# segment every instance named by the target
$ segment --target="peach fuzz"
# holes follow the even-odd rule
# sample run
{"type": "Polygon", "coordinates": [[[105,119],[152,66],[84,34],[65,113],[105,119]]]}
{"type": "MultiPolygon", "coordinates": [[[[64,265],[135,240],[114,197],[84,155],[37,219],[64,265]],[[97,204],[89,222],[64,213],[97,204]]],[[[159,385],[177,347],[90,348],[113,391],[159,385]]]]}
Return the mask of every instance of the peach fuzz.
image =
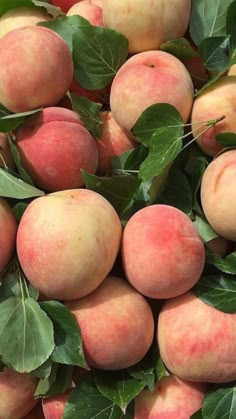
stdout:
{"type": "Polygon", "coordinates": [[[203,210],[208,221],[215,231],[218,234],[226,239],[236,241],[236,222],[235,218],[236,204],[236,189],[235,185],[236,167],[236,150],[230,150],[220,155],[208,165],[203,175],[201,185],[201,199],[203,210]]]}
{"type": "Polygon", "coordinates": [[[182,380],[173,375],[171,375],[163,378],[158,382],[156,384],[153,392],[147,389],[143,390],[135,399],[135,408],[134,419],[189,419],[191,415],[202,407],[202,403],[206,393],[206,384],[198,383],[194,383],[182,380]]]}
{"type": "Polygon", "coordinates": [[[21,419],[31,411],[33,407],[37,404],[38,400],[33,397],[36,387],[37,383],[37,379],[32,376],[28,374],[21,374],[6,367],[3,372],[0,372],[0,418],[5,419],[21,419]]]}
{"type": "Polygon", "coordinates": [[[122,250],[122,257],[124,270],[129,281],[138,291],[148,297],[162,299],[171,298],[176,296],[182,294],[194,286],[200,277],[204,266],[205,258],[204,246],[197,231],[192,222],[183,212],[174,207],[159,204],[155,204],[144,208],[135,213],[130,219],[126,225],[123,235],[122,250]]]}
{"type": "Polygon", "coordinates": [[[36,25],[38,22],[42,22],[49,21],[52,17],[47,13],[45,9],[41,8],[31,7],[17,7],[19,8],[11,9],[2,15],[0,19],[0,37],[4,36],[4,35],[12,30],[23,27],[36,25]]]}
{"type": "Polygon", "coordinates": [[[29,27],[16,29],[3,36],[0,40],[0,102],[12,112],[23,112],[42,107],[51,106],[57,103],[64,95],[68,89],[71,83],[73,75],[73,63],[70,51],[64,40],[55,32],[47,28],[39,26],[31,26],[29,27]]]}
{"type": "Polygon", "coordinates": [[[231,132],[236,133],[235,105],[236,99],[236,76],[227,76],[218,80],[211,86],[202,92],[195,100],[193,106],[191,120],[195,138],[197,143],[204,153],[210,156],[214,156],[223,149],[222,145],[216,141],[216,135],[226,132],[231,132]],[[224,115],[226,117],[214,126],[206,130],[206,122],[209,120],[213,120],[224,115]]]}
{"type": "Polygon", "coordinates": [[[111,158],[121,155],[123,152],[128,151],[136,147],[137,143],[128,137],[121,127],[117,124],[112,114],[109,110],[108,112],[104,111],[105,112],[100,112],[100,116],[102,123],[102,136],[97,142],[99,157],[98,168],[103,175],[111,169],[111,158]]]}
{"type": "Polygon", "coordinates": [[[53,193],[33,200],[25,211],[18,227],[17,242],[17,249],[19,260],[27,278],[42,294],[53,299],[70,300],[79,298],[88,294],[98,287],[110,271],[114,263],[119,250],[121,237],[121,223],[115,210],[107,200],[95,192],[84,189],[75,189],[53,193]]]}
{"type": "Polygon", "coordinates": [[[79,15],[88,20],[91,25],[103,27],[104,26],[103,19],[102,8],[95,4],[90,0],[82,0],[71,7],[67,13],[67,16],[79,15]]]}
{"type": "Polygon", "coordinates": [[[236,314],[229,314],[219,311],[203,302],[191,292],[189,292],[165,302],[159,315],[157,330],[157,337],[160,353],[164,363],[171,372],[182,379],[198,382],[221,383],[226,383],[236,379],[236,355],[235,351],[236,343],[236,314]]]}
{"type": "Polygon", "coordinates": [[[43,111],[28,118],[24,124],[17,130],[16,135],[18,149],[21,157],[21,162],[23,166],[30,175],[37,186],[44,190],[52,192],[60,190],[77,188],[84,185],[81,169],[92,174],[96,172],[98,161],[98,152],[96,143],[92,136],[82,125],[82,123],[77,113],[64,108],[54,107],[44,108],[43,111]]]}
{"type": "Polygon", "coordinates": [[[0,239],[0,272],[2,272],[7,265],[11,258],[13,254],[15,246],[16,235],[17,229],[17,223],[12,210],[8,203],[4,198],[0,198],[0,232],[1,230],[0,239]]]}
{"type": "Polygon", "coordinates": [[[60,394],[53,397],[51,397],[43,399],[42,403],[43,407],[43,411],[45,419],[63,419],[63,415],[65,407],[65,405],[69,396],[71,392],[71,390],[67,390],[64,394],[60,394]]]}
{"type": "Polygon", "coordinates": [[[14,169],[15,166],[14,161],[13,155],[12,155],[9,144],[7,134],[3,133],[0,133],[0,167],[4,169],[5,165],[9,168],[14,169]]]}
{"type": "Polygon", "coordinates": [[[85,354],[88,365],[92,367],[107,370],[117,370],[130,367],[140,361],[145,355],[151,345],[153,340],[154,322],[151,309],[145,298],[130,286],[126,281],[119,277],[108,276],[98,288],[92,293],[81,299],[66,303],[67,308],[72,312],[76,319],[80,328],[82,335],[85,354]]]}
{"type": "Polygon", "coordinates": [[[191,0],[169,0],[167,8],[164,0],[108,0],[104,0],[103,11],[105,26],[115,30],[123,34],[129,40],[129,53],[135,53],[155,49],[159,49],[163,42],[179,38],[183,36],[187,28],[190,16],[191,4],[191,0]]]}
{"type": "Polygon", "coordinates": [[[162,51],[149,51],[135,55],[126,61],[117,73],[112,83],[110,100],[112,113],[117,122],[120,126],[128,131],[132,128],[137,120],[145,109],[154,104],[159,103],[168,103],[176,107],[185,122],[187,121],[191,111],[193,100],[193,86],[191,78],[188,72],[182,62],[172,55],[162,51]]]}

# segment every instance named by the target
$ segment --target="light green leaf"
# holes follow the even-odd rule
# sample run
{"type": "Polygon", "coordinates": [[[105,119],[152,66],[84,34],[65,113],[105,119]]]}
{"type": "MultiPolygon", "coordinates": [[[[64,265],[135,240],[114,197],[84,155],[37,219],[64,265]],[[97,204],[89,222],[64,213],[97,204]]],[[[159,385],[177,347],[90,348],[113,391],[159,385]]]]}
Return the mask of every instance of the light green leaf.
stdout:
{"type": "Polygon", "coordinates": [[[22,123],[26,118],[27,117],[37,113],[41,111],[43,109],[40,109],[42,108],[31,111],[23,112],[24,113],[11,114],[13,113],[3,116],[0,117],[0,132],[4,132],[6,133],[12,131],[22,124],[22,123]]]}
{"type": "Polygon", "coordinates": [[[199,46],[199,51],[205,67],[210,71],[215,72],[224,72],[230,66],[229,43],[229,36],[225,36],[223,37],[215,37],[207,38],[202,41],[199,46]]]}
{"type": "Polygon", "coordinates": [[[22,166],[19,152],[17,146],[12,139],[10,135],[9,138],[8,137],[10,147],[14,160],[16,167],[20,176],[23,181],[31,185],[33,185],[32,179],[30,177],[22,166]]]}
{"type": "Polygon", "coordinates": [[[178,38],[180,39],[172,40],[168,41],[162,44],[160,48],[161,50],[169,53],[173,55],[182,61],[183,61],[189,58],[194,58],[199,56],[199,55],[192,47],[190,43],[187,39],[183,38],[178,38]]]}
{"type": "Polygon", "coordinates": [[[38,189],[33,186],[26,183],[20,179],[14,176],[10,173],[4,169],[0,168],[0,195],[1,197],[5,197],[19,199],[24,199],[32,197],[37,197],[45,195],[46,194],[42,191],[38,189]]]}
{"type": "Polygon", "coordinates": [[[236,419],[236,387],[226,387],[228,388],[223,388],[211,393],[207,395],[203,402],[203,419],[236,419]]]}
{"type": "Polygon", "coordinates": [[[100,112],[102,105],[94,102],[85,97],[79,97],[72,93],[71,95],[72,103],[72,107],[75,112],[80,116],[86,129],[91,132],[91,133],[95,139],[101,138],[102,132],[102,123],[99,112],[100,112]]]}

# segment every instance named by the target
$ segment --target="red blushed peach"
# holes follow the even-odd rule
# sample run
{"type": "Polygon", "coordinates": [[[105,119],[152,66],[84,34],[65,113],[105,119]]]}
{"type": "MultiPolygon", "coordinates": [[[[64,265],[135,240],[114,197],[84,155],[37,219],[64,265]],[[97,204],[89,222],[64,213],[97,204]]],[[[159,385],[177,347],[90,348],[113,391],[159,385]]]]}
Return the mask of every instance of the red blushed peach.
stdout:
{"type": "Polygon", "coordinates": [[[191,0],[170,0],[167,8],[165,0],[104,0],[103,11],[105,26],[115,30],[123,34],[129,40],[129,52],[134,53],[155,49],[159,49],[161,44],[166,41],[182,37],[187,29],[191,8],[191,0]]]}
{"type": "Polygon", "coordinates": [[[67,390],[64,394],[57,395],[53,397],[43,399],[43,410],[45,419],[63,419],[63,415],[65,407],[65,405],[69,396],[71,392],[71,390],[67,390]]]}
{"type": "Polygon", "coordinates": [[[121,224],[117,214],[109,202],[96,192],[84,189],[73,189],[54,193],[33,200],[25,211],[18,227],[17,242],[17,250],[20,263],[29,281],[42,293],[46,296],[54,299],[69,300],[80,298],[88,294],[98,287],[110,271],[114,263],[119,250],[121,238],[121,224]]]}
{"type": "Polygon", "coordinates": [[[227,132],[231,132],[236,133],[235,107],[236,99],[236,76],[228,76],[220,79],[207,89],[195,99],[193,106],[191,120],[193,133],[197,143],[202,150],[209,156],[214,156],[223,149],[222,145],[216,141],[216,135],[227,132]],[[226,118],[219,122],[213,127],[209,128],[205,133],[206,127],[206,121],[213,120],[224,115],[226,118]]]}
{"type": "Polygon", "coordinates": [[[206,384],[184,381],[173,375],[163,378],[158,382],[156,383],[153,393],[149,390],[144,390],[135,398],[135,410],[134,419],[189,419],[193,413],[200,409],[206,392],[206,384]]]}
{"type": "Polygon", "coordinates": [[[62,12],[67,13],[68,10],[75,4],[80,0],[49,0],[49,3],[53,5],[61,8],[62,12]]]}
{"type": "Polygon", "coordinates": [[[10,148],[7,136],[8,135],[4,133],[0,133],[0,167],[4,168],[5,166],[5,165],[9,168],[14,169],[15,165],[14,163],[14,159],[12,154],[10,148]]]}
{"type": "Polygon", "coordinates": [[[97,142],[99,157],[98,169],[104,174],[111,169],[111,158],[119,155],[136,147],[137,143],[128,137],[124,131],[116,122],[111,112],[101,112],[100,115],[102,123],[102,134],[101,138],[97,142]]]}
{"type": "Polygon", "coordinates": [[[210,163],[204,173],[201,185],[201,199],[203,210],[208,221],[215,231],[218,234],[226,239],[236,241],[236,222],[235,218],[236,204],[236,189],[235,185],[236,167],[236,150],[231,150],[222,154],[210,163]]]}
{"type": "Polygon", "coordinates": [[[106,370],[117,370],[129,367],[140,361],[145,355],[152,343],[153,337],[154,322],[151,309],[146,300],[124,280],[118,277],[108,276],[98,288],[92,293],[81,299],[66,303],[67,308],[73,313],[81,330],[86,358],[89,366],[106,370]]]}
{"type": "Polygon", "coordinates": [[[1,273],[10,260],[12,256],[15,246],[16,235],[17,229],[17,223],[11,208],[5,199],[0,198],[0,232],[1,230],[0,239],[0,271],[1,273]]]}
{"type": "Polygon", "coordinates": [[[44,9],[40,8],[30,7],[18,7],[20,8],[12,9],[1,16],[0,21],[0,37],[1,37],[12,30],[23,27],[36,25],[39,22],[49,21],[51,18],[44,9]]]}
{"type": "Polygon", "coordinates": [[[23,112],[42,107],[51,106],[57,103],[64,95],[68,89],[71,83],[73,75],[73,63],[71,54],[67,45],[63,39],[55,32],[47,28],[39,26],[32,26],[24,28],[20,28],[10,32],[3,36],[0,40],[0,102],[12,112],[23,112]]]}
{"type": "Polygon", "coordinates": [[[28,118],[24,124],[17,130],[16,135],[18,149],[20,153],[22,165],[30,175],[37,186],[44,190],[52,192],[60,190],[76,188],[84,185],[81,169],[92,174],[96,172],[98,161],[98,152],[96,142],[88,131],[84,128],[78,115],[74,112],[67,109],[56,107],[46,108],[41,112],[28,118]]]}
{"type": "Polygon", "coordinates": [[[38,400],[33,397],[36,387],[37,383],[37,379],[27,374],[21,374],[12,370],[6,367],[3,372],[0,372],[0,418],[5,419],[21,419],[31,411],[33,407],[37,404],[38,400]]]}
{"type": "Polygon", "coordinates": [[[123,266],[127,277],[131,284],[141,293],[149,297],[162,299],[171,298],[176,296],[182,294],[194,286],[200,277],[204,266],[205,258],[204,246],[191,220],[181,211],[174,207],[158,204],[143,208],[134,214],[127,223],[123,233],[122,252],[123,266]]]}
{"type": "Polygon", "coordinates": [[[95,4],[90,0],[82,0],[71,7],[67,13],[67,17],[68,16],[78,15],[83,17],[90,22],[91,25],[103,27],[104,26],[103,19],[102,8],[95,4]]]}
{"type": "Polygon", "coordinates": [[[24,416],[24,419],[45,419],[45,417],[42,408],[42,404],[40,400],[35,407],[30,411],[28,415],[24,416]]]}
{"type": "Polygon", "coordinates": [[[118,124],[123,128],[129,131],[133,126],[144,110],[150,106],[157,103],[168,103],[176,107],[185,122],[187,121],[191,111],[193,99],[193,86],[191,78],[188,72],[182,62],[172,55],[162,51],[149,51],[143,53],[137,54],[130,58],[126,62],[118,71],[112,83],[110,100],[112,113],[118,124]]]}
{"type": "Polygon", "coordinates": [[[226,314],[206,304],[198,298],[193,293],[189,292],[185,294],[165,302],[159,315],[157,330],[157,338],[161,356],[168,369],[182,379],[199,382],[220,383],[224,383],[232,381],[236,379],[236,314],[226,314]]]}

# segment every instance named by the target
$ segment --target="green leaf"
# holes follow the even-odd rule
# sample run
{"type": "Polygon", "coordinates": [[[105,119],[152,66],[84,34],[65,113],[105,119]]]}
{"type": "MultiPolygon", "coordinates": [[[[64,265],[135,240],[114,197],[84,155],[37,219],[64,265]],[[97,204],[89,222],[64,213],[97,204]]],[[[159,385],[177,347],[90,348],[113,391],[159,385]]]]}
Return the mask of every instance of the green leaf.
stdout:
{"type": "Polygon", "coordinates": [[[224,70],[220,72],[219,72],[213,77],[205,84],[204,85],[201,89],[197,90],[194,96],[196,97],[203,93],[203,92],[215,83],[225,72],[225,70],[224,70]]]}
{"type": "Polygon", "coordinates": [[[44,7],[42,8],[46,9],[47,13],[51,15],[54,19],[62,15],[64,15],[64,13],[62,12],[60,7],[57,7],[51,4],[44,0],[45,1],[32,0],[32,2],[35,6],[40,7],[44,7]]]}
{"type": "Polygon", "coordinates": [[[26,183],[20,179],[14,176],[10,173],[4,169],[0,168],[0,195],[1,197],[5,197],[19,199],[24,199],[32,197],[37,197],[45,195],[46,194],[42,191],[38,189],[33,186],[26,183]]]}
{"type": "Polygon", "coordinates": [[[179,113],[176,108],[169,104],[163,103],[152,105],[145,110],[141,115],[137,121],[132,129],[132,132],[134,135],[142,144],[149,145],[151,141],[153,135],[161,128],[167,128],[171,129],[175,132],[177,137],[182,137],[183,133],[184,126],[183,121],[179,113]]]}
{"type": "Polygon", "coordinates": [[[86,27],[78,26],[77,31],[73,36],[73,57],[75,69],[75,76],[82,87],[91,90],[98,90],[107,86],[112,80],[121,66],[123,65],[127,58],[128,52],[128,41],[123,35],[113,30],[106,28],[94,26],[86,27]]]}
{"type": "Polygon", "coordinates": [[[55,348],[50,358],[55,362],[62,363],[60,364],[76,365],[81,367],[86,368],[87,366],[83,351],[81,334],[77,323],[75,318],[72,313],[68,310],[66,306],[56,301],[46,301],[40,303],[41,308],[45,311],[51,319],[54,326],[54,330],[55,348]]]}
{"type": "Polygon", "coordinates": [[[11,297],[20,297],[21,295],[21,291],[16,273],[8,273],[4,278],[0,286],[0,302],[1,302],[11,297]]]}
{"type": "Polygon", "coordinates": [[[236,252],[234,252],[228,255],[224,258],[222,258],[218,255],[214,253],[211,249],[207,248],[206,249],[206,263],[214,266],[219,270],[222,272],[229,274],[236,274],[236,252]]]}
{"type": "Polygon", "coordinates": [[[139,174],[143,181],[147,181],[161,174],[174,160],[182,150],[182,138],[179,134],[179,130],[175,129],[175,130],[171,127],[162,127],[157,130],[153,135],[150,142],[149,148],[150,152],[146,160],[141,164],[139,174]]]}
{"type": "Polygon", "coordinates": [[[146,158],[148,155],[148,149],[145,145],[141,145],[125,152],[118,156],[112,158],[112,166],[113,172],[120,172],[118,171],[125,172],[129,172],[132,170],[138,171],[141,164],[146,158]]]}
{"type": "Polygon", "coordinates": [[[229,43],[229,36],[223,37],[217,37],[207,38],[202,41],[199,46],[199,51],[205,67],[210,71],[215,72],[223,72],[230,66],[229,43]]]}
{"type": "Polygon", "coordinates": [[[208,37],[221,36],[226,35],[226,18],[227,10],[229,6],[234,0],[216,0],[213,6],[212,0],[193,0],[192,2],[190,22],[190,34],[192,38],[196,45],[199,45],[202,40],[208,37]]]}
{"type": "Polygon", "coordinates": [[[23,181],[31,185],[33,185],[32,179],[30,177],[22,166],[19,152],[17,146],[11,138],[11,136],[10,135],[8,139],[11,151],[11,152],[13,156],[16,167],[20,176],[23,181]]]}
{"type": "Polygon", "coordinates": [[[116,210],[118,214],[125,210],[128,205],[133,198],[141,182],[141,180],[136,177],[128,175],[126,176],[100,177],[82,171],[83,178],[85,182],[87,188],[92,190],[98,193],[106,198],[116,210]]]}
{"type": "Polygon", "coordinates": [[[52,358],[48,358],[41,366],[36,369],[32,371],[31,370],[31,375],[32,375],[37,378],[41,379],[46,378],[48,378],[51,374],[53,363],[54,362],[50,359],[52,358]]]}
{"type": "Polygon", "coordinates": [[[107,398],[102,395],[99,391],[91,375],[84,378],[78,385],[77,387],[73,389],[67,401],[63,415],[63,419],[106,419],[104,418],[113,419],[121,419],[125,417],[121,409],[113,402],[107,398]]]}
{"type": "Polygon", "coordinates": [[[231,132],[224,132],[226,133],[217,134],[216,136],[216,140],[225,147],[236,147],[236,134],[231,132]]]}
{"type": "Polygon", "coordinates": [[[37,113],[43,109],[40,109],[42,108],[31,111],[29,111],[21,113],[13,114],[9,114],[5,116],[0,117],[0,132],[2,132],[6,133],[12,131],[22,124],[22,123],[26,118],[26,117],[37,113]]]}
{"type": "Polygon", "coordinates": [[[75,15],[73,16],[63,16],[51,21],[38,23],[39,27],[40,26],[46,27],[54,31],[64,39],[64,40],[67,44],[71,52],[72,50],[72,43],[73,35],[80,29],[84,27],[87,27],[91,26],[89,22],[85,19],[80,16],[75,15]]]}
{"type": "Polygon", "coordinates": [[[217,233],[214,231],[207,221],[203,215],[201,216],[196,215],[194,223],[195,228],[197,229],[199,234],[204,242],[208,242],[217,237],[218,237],[217,233]]]}
{"type": "Polygon", "coordinates": [[[63,394],[71,385],[72,379],[73,367],[71,366],[65,365],[53,364],[50,376],[39,381],[38,385],[34,394],[35,397],[45,398],[46,397],[52,397],[59,394],[63,394]]]}
{"type": "Polygon", "coordinates": [[[4,361],[14,369],[19,372],[29,372],[34,370],[46,361],[54,350],[53,327],[52,323],[45,313],[40,307],[38,303],[31,298],[23,299],[16,297],[12,297],[0,303],[0,352],[4,361]]]}
{"type": "Polygon", "coordinates": [[[236,30],[235,26],[236,14],[236,1],[233,1],[228,8],[226,18],[226,31],[230,36],[230,43],[231,57],[233,58],[235,57],[236,49],[236,30]]]}
{"type": "Polygon", "coordinates": [[[31,6],[43,7],[50,14],[55,18],[61,14],[62,13],[59,7],[56,7],[51,5],[44,1],[30,0],[10,0],[12,1],[6,0],[1,0],[0,5],[0,16],[10,10],[13,9],[20,7],[33,7],[31,6]]]}
{"type": "Polygon", "coordinates": [[[155,369],[157,381],[159,381],[163,378],[169,375],[163,362],[160,356],[159,354],[159,356],[156,364],[156,368],[155,369]]]}
{"type": "Polygon", "coordinates": [[[50,389],[55,382],[57,378],[57,374],[58,364],[52,364],[50,370],[50,374],[46,377],[43,378],[39,380],[38,384],[35,390],[34,396],[37,397],[42,397],[47,394],[50,389]]]}
{"type": "Polygon", "coordinates": [[[192,47],[188,40],[184,38],[179,38],[181,39],[171,40],[166,42],[161,45],[160,49],[173,55],[182,61],[187,60],[185,59],[192,58],[200,56],[199,55],[192,47]]]}
{"type": "Polygon", "coordinates": [[[91,133],[95,139],[101,138],[102,132],[102,122],[100,118],[100,112],[102,105],[94,102],[85,97],[79,97],[72,93],[71,95],[73,112],[74,110],[81,118],[86,129],[91,132],[91,133]]]}
{"type": "Polygon", "coordinates": [[[95,382],[100,393],[107,398],[116,404],[125,412],[127,405],[144,389],[145,385],[142,381],[137,379],[133,377],[124,370],[120,371],[99,371],[95,372],[95,382]]]}
{"type": "Polygon", "coordinates": [[[17,202],[17,204],[12,208],[16,219],[18,224],[19,224],[20,221],[24,212],[29,204],[24,202],[17,202]]]}
{"type": "Polygon", "coordinates": [[[203,415],[203,419],[236,419],[236,387],[226,387],[228,388],[223,388],[211,393],[207,395],[203,402],[203,409],[202,407],[203,415]]]}
{"type": "Polygon", "coordinates": [[[217,309],[226,313],[236,313],[236,281],[230,278],[225,275],[211,275],[207,276],[203,276],[194,287],[192,290],[197,296],[207,304],[217,309]]]}
{"type": "Polygon", "coordinates": [[[152,346],[144,358],[139,362],[133,366],[127,369],[130,376],[136,379],[142,381],[143,385],[148,387],[150,391],[154,391],[155,381],[155,370],[157,361],[157,357],[158,355],[156,346],[152,345],[152,346]]]}
{"type": "Polygon", "coordinates": [[[195,412],[195,413],[191,415],[190,419],[203,419],[202,410],[203,409],[199,409],[199,410],[195,412]]]}

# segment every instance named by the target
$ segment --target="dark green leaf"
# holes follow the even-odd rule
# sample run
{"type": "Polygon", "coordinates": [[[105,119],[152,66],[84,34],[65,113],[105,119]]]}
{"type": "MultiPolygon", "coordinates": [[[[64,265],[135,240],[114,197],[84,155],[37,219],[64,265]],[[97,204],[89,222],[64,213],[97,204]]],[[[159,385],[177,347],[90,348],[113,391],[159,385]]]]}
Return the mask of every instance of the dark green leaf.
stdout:
{"type": "Polygon", "coordinates": [[[142,382],[144,386],[146,386],[152,391],[154,390],[155,380],[155,371],[157,360],[158,353],[157,352],[156,346],[152,345],[152,346],[146,355],[140,362],[133,366],[129,368],[128,369],[128,373],[134,378],[141,381],[142,382]]]}
{"type": "Polygon", "coordinates": [[[142,143],[148,145],[150,144],[152,137],[154,133],[161,128],[167,128],[171,129],[175,132],[177,137],[181,137],[182,139],[184,125],[181,116],[175,107],[169,104],[163,103],[155,104],[147,108],[141,115],[137,121],[132,129],[134,136],[142,143]]]}
{"type": "Polygon", "coordinates": [[[1,118],[8,115],[12,115],[13,113],[6,108],[1,104],[0,105],[0,118],[1,118]]]}
{"type": "Polygon", "coordinates": [[[86,129],[91,132],[91,133],[95,139],[101,138],[102,132],[102,122],[100,118],[100,114],[99,113],[102,105],[94,102],[85,97],[79,97],[72,93],[71,95],[72,103],[73,110],[78,113],[81,118],[86,129]]]}
{"type": "Polygon", "coordinates": [[[85,182],[87,188],[92,190],[100,194],[106,198],[112,205],[116,210],[118,214],[125,210],[128,205],[133,198],[141,182],[141,180],[136,177],[127,175],[128,176],[100,177],[86,173],[87,172],[82,171],[83,178],[85,182]]]}
{"type": "Polygon", "coordinates": [[[43,378],[39,380],[39,381],[34,394],[35,397],[41,397],[47,394],[50,389],[55,382],[57,378],[57,374],[58,364],[52,364],[50,369],[50,373],[49,376],[43,378]]]}
{"type": "Polygon", "coordinates": [[[33,186],[26,183],[20,179],[14,176],[7,171],[1,168],[0,169],[0,196],[2,197],[6,197],[18,199],[24,199],[32,197],[37,197],[45,195],[46,194],[42,191],[38,189],[33,186]]]}
{"type": "Polygon", "coordinates": [[[39,382],[34,395],[41,398],[48,397],[52,397],[59,394],[63,394],[71,385],[72,380],[73,366],[53,364],[52,368],[52,372],[49,377],[39,381],[39,382]]]}
{"type": "Polygon", "coordinates": [[[162,44],[160,48],[161,50],[169,53],[175,56],[182,61],[186,59],[191,58],[198,57],[199,55],[192,47],[188,40],[184,38],[168,41],[162,44]]]}
{"type": "Polygon", "coordinates": [[[202,409],[199,410],[195,412],[195,413],[191,415],[190,419],[203,419],[202,410],[202,409]]]}
{"type": "Polygon", "coordinates": [[[146,385],[140,380],[135,378],[129,374],[124,370],[120,371],[99,371],[95,372],[95,381],[98,389],[102,395],[109,399],[116,404],[125,412],[127,406],[143,389],[146,385]]]}
{"type": "Polygon", "coordinates": [[[29,111],[21,113],[13,114],[9,114],[5,116],[0,117],[0,132],[4,132],[6,133],[11,131],[15,129],[20,125],[21,125],[27,116],[30,116],[39,112],[42,109],[36,109],[38,110],[29,111]]]}
{"type": "Polygon", "coordinates": [[[229,274],[236,274],[236,252],[234,252],[230,254],[224,258],[222,258],[218,255],[214,253],[211,249],[207,248],[206,249],[206,263],[207,263],[216,267],[216,268],[222,272],[229,274]]]}
{"type": "Polygon", "coordinates": [[[46,301],[39,304],[52,320],[54,326],[54,330],[55,348],[50,358],[55,362],[63,364],[76,365],[81,367],[86,368],[87,364],[84,355],[82,344],[82,340],[80,331],[77,323],[75,318],[69,310],[62,304],[56,301],[46,301]]]}
{"type": "Polygon", "coordinates": [[[74,388],[71,393],[67,401],[63,415],[63,419],[103,419],[107,418],[112,419],[121,419],[126,416],[124,416],[122,410],[113,402],[102,395],[99,391],[91,375],[84,378],[78,385],[78,387],[74,388]]]}
{"type": "Polygon", "coordinates": [[[223,388],[211,393],[207,395],[203,402],[203,419],[236,419],[236,387],[229,388],[223,388]]]}
{"type": "Polygon", "coordinates": [[[199,234],[204,242],[208,242],[217,237],[218,237],[217,233],[214,231],[207,221],[204,216],[200,216],[196,215],[194,223],[195,228],[197,229],[199,234]]]}
{"type": "Polygon", "coordinates": [[[16,273],[9,273],[4,277],[3,281],[0,286],[0,302],[1,302],[11,297],[20,297],[21,295],[21,291],[20,287],[16,273]]]}
{"type": "Polygon", "coordinates": [[[46,361],[54,350],[53,327],[52,323],[45,313],[36,302],[32,298],[22,299],[18,297],[12,297],[0,303],[0,352],[5,362],[18,372],[29,372],[34,370],[46,361]]]}
{"type": "Polygon", "coordinates": [[[203,276],[193,288],[193,292],[202,300],[207,304],[217,309],[226,313],[236,313],[236,281],[230,278],[225,275],[212,275],[208,276],[203,276]]]}
{"type": "Polygon", "coordinates": [[[144,161],[148,154],[148,148],[145,146],[141,145],[137,147],[134,147],[136,148],[130,150],[123,153],[119,156],[112,158],[112,168],[115,171],[121,170],[122,172],[124,171],[128,171],[128,172],[132,170],[138,171],[141,164],[144,161]]]}
{"type": "Polygon", "coordinates": [[[19,202],[13,207],[13,211],[16,219],[19,224],[20,221],[22,216],[28,205],[27,203],[23,202],[19,202]]]}
{"type": "Polygon", "coordinates": [[[236,17],[236,1],[233,1],[228,8],[226,18],[226,31],[230,36],[230,44],[231,56],[232,58],[235,57],[236,43],[236,29],[235,25],[236,17]]]}
{"type": "Polygon", "coordinates": [[[236,147],[236,134],[231,132],[227,132],[225,133],[217,134],[216,137],[217,142],[218,142],[224,146],[227,147],[236,147]]]}
{"type": "Polygon", "coordinates": [[[106,28],[94,26],[86,27],[79,26],[76,33],[73,36],[73,57],[75,69],[75,76],[82,87],[91,90],[98,90],[107,86],[112,80],[121,66],[126,61],[128,52],[128,41],[124,36],[113,30],[106,28]]]}
{"type": "Polygon", "coordinates": [[[53,364],[53,361],[49,358],[39,367],[33,371],[31,371],[31,375],[32,375],[40,379],[47,378],[51,375],[52,368],[53,364]]]}
{"type": "Polygon", "coordinates": [[[33,185],[32,179],[30,177],[22,166],[21,164],[20,155],[17,146],[9,136],[9,143],[12,155],[13,155],[14,161],[19,174],[22,180],[27,183],[31,185],[33,185]]]}
{"type": "Polygon", "coordinates": [[[207,38],[203,40],[200,44],[199,51],[205,67],[210,71],[215,72],[224,72],[230,65],[229,39],[227,35],[226,37],[217,37],[207,38]]]}
{"type": "Polygon", "coordinates": [[[226,35],[226,18],[227,10],[229,6],[234,0],[217,0],[213,5],[212,0],[193,0],[192,4],[190,22],[190,33],[192,38],[196,45],[199,45],[202,40],[208,37],[222,36],[226,35]]]}

